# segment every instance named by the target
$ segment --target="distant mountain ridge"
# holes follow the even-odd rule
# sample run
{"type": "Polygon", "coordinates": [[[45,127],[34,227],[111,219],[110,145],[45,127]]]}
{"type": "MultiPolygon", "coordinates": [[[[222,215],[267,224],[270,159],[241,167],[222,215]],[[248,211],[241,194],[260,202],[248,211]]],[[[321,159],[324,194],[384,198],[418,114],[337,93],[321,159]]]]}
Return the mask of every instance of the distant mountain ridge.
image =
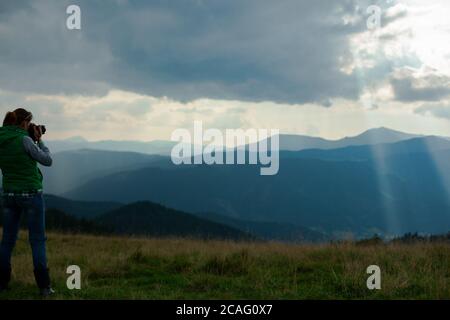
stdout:
{"type": "MultiPolygon", "coordinates": [[[[420,135],[410,134],[382,127],[368,130],[358,135],[335,140],[329,140],[322,138],[303,135],[283,134],[280,135],[280,150],[295,151],[314,148],[325,149],[339,148],[352,145],[358,145],[384,143],[390,143],[413,138],[420,137],[420,135]]],[[[172,149],[178,142],[168,141],[159,140],[146,142],[140,141],[115,141],[111,140],[99,141],[88,141],[81,137],[74,137],[63,140],[49,140],[48,144],[53,153],[81,149],[91,149],[108,151],[121,151],[136,152],[157,155],[155,154],[169,156],[172,149]]]]}
{"type": "Polygon", "coordinates": [[[154,155],[170,155],[171,148],[177,143],[170,141],[151,141],[147,142],[141,141],[116,141],[112,140],[96,141],[89,141],[81,137],[75,137],[62,140],[50,140],[46,141],[48,146],[53,153],[83,149],[99,150],[104,151],[138,152],[139,153],[154,155]]]}
{"type": "Polygon", "coordinates": [[[382,158],[400,154],[431,153],[446,150],[450,150],[450,141],[444,138],[433,136],[424,136],[426,137],[414,138],[393,143],[382,143],[370,145],[355,145],[339,148],[327,150],[319,149],[307,149],[294,152],[287,151],[283,151],[281,157],[296,158],[315,158],[325,160],[352,160],[356,161],[361,160],[367,160],[371,158],[382,158]]]}
{"type": "Polygon", "coordinates": [[[279,136],[280,146],[280,150],[289,151],[298,151],[308,149],[324,149],[324,150],[340,148],[349,146],[370,145],[384,143],[392,143],[414,138],[421,137],[420,135],[410,134],[382,127],[378,128],[370,129],[358,135],[351,137],[347,137],[336,140],[328,140],[323,138],[300,135],[292,135],[282,134],[279,136]]]}

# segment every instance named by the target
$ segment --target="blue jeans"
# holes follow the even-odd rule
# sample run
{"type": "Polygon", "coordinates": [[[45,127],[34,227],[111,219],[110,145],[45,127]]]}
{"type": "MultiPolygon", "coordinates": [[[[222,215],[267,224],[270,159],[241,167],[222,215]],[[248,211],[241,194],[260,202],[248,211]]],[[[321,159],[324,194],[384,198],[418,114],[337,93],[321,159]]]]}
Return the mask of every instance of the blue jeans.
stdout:
{"type": "Polygon", "coordinates": [[[0,249],[0,269],[11,269],[11,256],[18,236],[20,217],[23,212],[28,219],[29,241],[32,249],[33,261],[35,271],[46,272],[47,268],[46,246],[45,225],[45,207],[42,192],[34,195],[26,196],[19,195],[3,197],[3,234],[0,249]]]}

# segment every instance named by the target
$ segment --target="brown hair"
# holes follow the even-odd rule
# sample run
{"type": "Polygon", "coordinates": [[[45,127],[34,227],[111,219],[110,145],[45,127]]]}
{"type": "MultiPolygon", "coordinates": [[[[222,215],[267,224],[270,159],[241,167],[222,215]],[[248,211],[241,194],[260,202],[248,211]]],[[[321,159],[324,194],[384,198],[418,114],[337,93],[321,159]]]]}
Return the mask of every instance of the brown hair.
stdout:
{"type": "Polygon", "coordinates": [[[3,122],[3,126],[14,125],[20,126],[21,125],[23,121],[31,121],[33,116],[32,113],[22,108],[18,108],[12,112],[7,112],[3,122]]]}

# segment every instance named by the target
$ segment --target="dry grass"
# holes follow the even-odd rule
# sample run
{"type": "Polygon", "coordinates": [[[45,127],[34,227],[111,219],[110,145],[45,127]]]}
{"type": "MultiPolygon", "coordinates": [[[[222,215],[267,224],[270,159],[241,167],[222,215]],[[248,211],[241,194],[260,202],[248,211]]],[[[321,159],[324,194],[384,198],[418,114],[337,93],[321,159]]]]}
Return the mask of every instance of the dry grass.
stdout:
{"type": "MultiPolygon", "coordinates": [[[[357,246],[351,243],[331,245],[291,245],[279,243],[241,243],[221,241],[207,241],[184,239],[149,239],[52,234],[48,235],[48,253],[51,272],[58,299],[450,299],[450,246],[446,244],[382,245],[357,246]],[[366,268],[373,264],[380,266],[382,273],[382,290],[369,291],[366,286],[366,268]],[[70,291],[66,287],[66,267],[73,264],[80,266],[82,273],[82,289],[70,291]]],[[[31,256],[26,233],[21,233],[13,258],[13,281],[9,292],[1,294],[0,299],[37,299],[32,271],[31,256]]]]}

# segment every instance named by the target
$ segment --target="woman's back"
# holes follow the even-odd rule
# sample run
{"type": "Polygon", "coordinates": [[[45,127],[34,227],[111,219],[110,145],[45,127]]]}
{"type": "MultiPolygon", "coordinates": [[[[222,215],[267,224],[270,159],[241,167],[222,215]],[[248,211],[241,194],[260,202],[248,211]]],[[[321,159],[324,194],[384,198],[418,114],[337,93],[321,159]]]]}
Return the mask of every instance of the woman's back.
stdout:
{"type": "Polygon", "coordinates": [[[0,128],[0,165],[3,175],[3,189],[7,192],[12,192],[36,190],[42,190],[42,176],[37,166],[37,162],[28,155],[25,150],[23,140],[28,136],[28,132],[16,126],[4,126],[0,128]]]}

